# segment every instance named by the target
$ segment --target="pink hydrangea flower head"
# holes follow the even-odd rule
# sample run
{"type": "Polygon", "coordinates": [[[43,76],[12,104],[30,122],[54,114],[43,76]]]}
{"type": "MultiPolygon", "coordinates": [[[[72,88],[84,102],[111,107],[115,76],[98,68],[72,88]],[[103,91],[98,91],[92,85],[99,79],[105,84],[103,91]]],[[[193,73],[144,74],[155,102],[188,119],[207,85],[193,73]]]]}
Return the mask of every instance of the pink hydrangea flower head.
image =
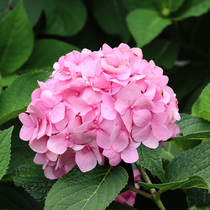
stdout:
{"type": "Polygon", "coordinates": [[[106,157],[111,166],[116,166],[122,161],[129,163],[133,163],[137,161],[139,157],[137,150],[140,144],[155,149],[160,144],[179,133],[179,129],[175,122],[180,119],[177,104],[177,100],[173,90],[167,85],[168,81],[168,77],[163,75],[163,70],[152,61],[147,62],[143,57],[141,49],[137,48],[131,48],[126,44],[121,43],[118,47],[112,48],[105,43],[100,50],[96,51],[84,49],[80,52],[75,50],[59,58],[58,62],[53,65],[54,70],[50,78],[45,82],[38,82],[39,87],[32,94],[30,103],[25,113],[20,113],[19,118],[23,125],[20,131],[20,138],[25,141],[29,141],[29,146],[37,153],[34,159],[34,163],[43,165],[43,169],[46,177],[50,179],[57,179],[65,174],[77,165],[82,172],[86,172],[95,168],[97,164],[103,165],[106,157]]]}

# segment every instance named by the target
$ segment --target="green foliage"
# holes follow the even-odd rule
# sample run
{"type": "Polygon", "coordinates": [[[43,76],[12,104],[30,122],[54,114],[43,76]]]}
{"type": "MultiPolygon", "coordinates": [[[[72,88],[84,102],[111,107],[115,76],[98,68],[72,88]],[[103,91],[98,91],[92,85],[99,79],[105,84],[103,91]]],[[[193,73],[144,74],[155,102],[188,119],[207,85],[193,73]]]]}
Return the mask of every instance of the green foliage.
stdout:
{"type": "Polygon", "coordinates": [[[138,48],[139,47],[143,47],[146,43],[147,44],[151,41],[162,32],[162,30],[172,23],[171,22],[170,19],[162,18],[164,17],[159,16],[158,12],[146,9],[138,9],[133,11],[132,11],[128,14],[127,19],[128,27],[130,31],[137,43],[138,48]]]}
{"type": "Polygon", "coordinates": [[[31,99],[31,94],[36,87],[38,86],[37,81],[38,80],[45,80],[49,77],[50,73],[51,72],[42,72],[40,73],[36,73],[23,75],[17,78],[0,96],[0,124],[2,124],[5,122],[18,116],[18,114],[25,110],[31,99]]]}
{"type": "Polygon", "coordinates": [[[114,167],[106,166],[98,166],[93,170],[86,173],[82,173],[78,168],[74,168],[71,172],[59,179],[56,183],[52,188],[47,196],[45,209],[64,209],[68,208],[77,209],[104,209],[108,206],[110,202],[114,200],[115,198],[124,187],[128,180],[128,176],[126,172],[122,167],[118,166],[114,167]]]}
{"type": "Polygon", "coordinates": [[[209,187],[210,183],[210,179],[209,172],[210,168],[209,164],[210,160],[209,154],[210,150],[210,141],[207,141],[195,147],[194,148],[182,153],[174,158],[169,164],[166,169],[165,174],[166,180],[169,182],[182,181],[189,178],[190,176],[194,175],[198,175],[202,177],[209,187]]]}
{"type": "Polygon", "coordinates": [[[71,45],[62,41],[57,40],[53,39],[41,39],[35,42],[33,51],[29,59],[28,60],[21,69],[21,71],[30,71],[34,69],[38,69],[42,70],[44,68],[48,68],[52,69],[53,64],[63,55],[64,55],[73,50],[78,50],[80,49],[75,46],[71,45]]]}
{"type": "MultiPolygon", "coordinates": [[[[113,201],[120,192],[128,189],[133,183],[132,170],[128,170],[129,164],[115,167],[106,166],[100,166],[87,173],[81,173],[77,167],[57,181],[47,180],[41,167],[33,163],[35,153],[29,148],[28,143],[20,140],[19,135],[21,124],[17,117],[19,113],[24,111],[31,100],[31,93],[37,86],[37,80],[44,81],[51,75],[54,63],[62,56],[72,51],[87,48],[91,50],[98,50],[104,42],[115,48],[121,42],[127,43],[132,47],[142,47],[144,58],[148,60],[153,60],[159,66],[164,68],[164,74],[170,77],[169,84],[174,90],[177,95],[180,111],[186,113],[181,115],[181,119],[177,124],[180,129],[180,134],[166,143],[166,148],[150,149],[142,145],[138,148],[139,158],[137,164],[145,168],[153,174],[151,184],[145,181],[139,182],[140,190],[158,188],[158,195],[164,192],[165,199],[170,200],[167,190],[178,190],[183,189],[186,193],[188,208],[184,203],[179,203],[179,209],[208,209],[210,200],[208,190],[210,179],[209,171],[210,127],[210,91],[209,58],[210,52],[208,27],[210,15],[210,0],[204,0],[97,0],[63,0],[59,1],[53,0],[0,0],[0,7],[0,163],[0,209],[63,209],[67,208],[80,209],[134,209],[118,202],[113,201]]],[[[134,208],[141,209],[141,201],[134,208]]],[[[147,208],[152,208],[148,204],[147,208]]]]}
{"type": "Polygon", "coordinates": [[[204,179],[200,176],[196,175],[192,175],[194,176],[190,176],[188,179],[181,181],[177,181],[171,182],[160,184],[150,184],[143,182],[138,182],[138,184],[146,189],[148,189],[155,188],[160,189],[164,191],[170,190],[181,189],[187,189],[195,187],[200,188],[208,188],[207,184],[204,179]]]}
{"type": "Polygon", "coordinates": [[[31,26],[27,18],[27,16],[23,7],[21,1],[20,2],[15,8],[0,24],[0,41],[1,39],[0,46],[0,72],[3,74],[9,74],[13,72],[19,68],[28,58],[33,48],[33,35],[32,31],[31,26]]]}
{"type": "Polygon", "coordinates": [[[64,36],[70,36],[74,35],[80,31],[84,25],[84,24],[86,20],[86,9],[82,1],[80,0],[62,0],[58,1],[54,0],[45,0],[45,5],[44,9],[47,19],[47,24],[46,28],[45,33],[50,34],[54,34],[64,36]]]}
{"type": "Polygon", "coordinates": [[[11,135],[13,128],[12,126],[11,128],[1,131],[0,132],[0,181],[1,179],[5,173],[7,169],[10,160],[10,156],[11,140],[11,135]]]}
{"type": "Polygon", "coordinates": [[[125,19],[127,12],[120,1],[114,0],[107,1],[99,0],[94,0],[93,3],[93,12],[98,22],[104,31],[109,34],[117,34],[122,37],[123,42],[128,42],[130,37],[130,36],[126,23],[125,19]]]}
{"type": "Polygon", "coordinates": [[[193,104],[192,111],[192,115],[200,117],[206,120],[210,121],[210,82],[204,89],[199,97],[199,99],[193,104]]]}
{"type": "Polygon", "coordinates": [[[139,148],[138,147],[139,159],[136,163],[147,169],[151,171],[163,182],[165,181],[165,176],[164,178],[163,172],[161,156],[161,150],[160,146],[156,149],[151,149],[147,147],[142,144],[141,144],[139,148]]]}

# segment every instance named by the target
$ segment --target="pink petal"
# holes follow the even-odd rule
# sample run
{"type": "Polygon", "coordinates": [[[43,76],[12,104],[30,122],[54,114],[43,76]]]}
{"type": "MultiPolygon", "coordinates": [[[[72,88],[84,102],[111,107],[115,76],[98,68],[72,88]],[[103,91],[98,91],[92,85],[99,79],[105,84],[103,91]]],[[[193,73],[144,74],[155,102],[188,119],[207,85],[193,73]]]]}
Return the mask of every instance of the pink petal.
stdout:
{"type": "Polygon", "coordinates": [[[48,148],[47,150],[47,145],[48,137],[46,136],[43,137],[39,139],[36,139],[29,144],[32,150],[34,150],[34,151],[39,153],[43,153],[47,152],[48,148]]]}
{"type": "Polygon", "coordinates": [[[112,97],[108,95],[103,95],[102,99],[103,101],[101,105],[101,114],[104,118],[109,120],[113,120],[115,119],[117,115],[117,111],[114,108],[114,101],[112,97]]]}
{"type": "Polygon", "coordinates": [[[145,109],[141,110],[139,110],[134,112],[133,117],[134,124],[139,127],[143,127],[149,125],[151,121],[151,112],[145,109]]]}
{"type": "Polygon", "coordinates": [[[102,94],[99,92],[94,91],[92,88],[87,88],[83,91],[85,92],[83,93],[82,97],[87,103],[91,105],[96,104],[100,102],[102,98],[102,94]]]}
{"type": "Polygon", "coordinates": [[[65,135],[63,134],[59,134],[49,137],[49,139],[47,143],[47,148],[52,152],[58,154],[63,154],[66,150],[67,148],[65,144],[65,135]]]}
{"type": "Polygon", "coordinates": [[[91,111],[92,107],[85,101],[82,99],[78,99],[80,98],[72,100],[69,101],[72,106],[73,111],[77,114],[81,114],[79,115],[84,116],[87,112],[91,111]]]}
{"type": "Polygon", "coordinates": [[[18,114],[20,115],[18,116],[20,121],[23,122],[21,123],[28,127],[34,127],[35,125],[35,123],[32,117],[29,115],[25,113],[20,113],[22,114],[18,114]]]}
{"type": "Polygon", "coordinates": [[[166,122],[168,118],[168,114],[166,113],[158,113],[154,115],[152,122],[152,124],[162,124],[166,122]]]}
{"type": "Polygon", "coordinates": [[[86,172],[91,170],[96,167],[97,163],[97,160],[95,155],[91,150],[87,151],[85,147],[83,150],[79,151],[77,151],[75,156],[75,160],[78,166],[82,172],[86,172]]]}
{"type": "Polygon", "coordinates": [[[121,157],[124,161],[124,162],[128,163],[132,163],[136,162],[139,158],[139,156],[137,150],[134,146],[130,145],[126,148],[126,149],[121,152],[121,157]]]}
{"type": "Polygon", "coordinates": [[[141,142],[147,139],[151,133],[151,129],[150,126],[146,126],[141,128],[134,125],[132,129],[132,138],[137,142],[141,142]]]}
{"type": "Polygon", "coordinates": [[[151,135],[147,138],[148,139],[142,142],[146,147],[153,149],[156,149],[159,145],[159,141],[156,139],[151,135]]]}
{"type": "Polygon", "coordinates": [[[162,124],[153,124],[152,127],[152,132],[155,137],[159,140],[166,140],[170,138],[170,132],[166,125],[162,124]]]}
{"type": "Polygon", "coordinates": [[[32,127],[27,127],[23,125],[21,128],[19,135],[20,139],[24,140],[25,141],[29,141],[31,138],[34,132],[34,128],[32,127]]]}
{"type": "Polygon", "coordinates": [[[44,170],[44,175],[45,173],[46,178],[53,180],[59,178],[55,176],[53,172],[54,171],[52,167],[51,166],[47,166],[44,170]]]}
{"type": "Polygon", "coordinates": [[[124,115],[128,109],[129,109],[130,105],[128,102],[128,101],[121,99],[117,100],[114,104],[114,106],[118,113],[121,113],[119,114],[124,115]]]}
{"type": "Polygon", "coordinates": [[[65,104],[63,103],[58,103],[58,104],[54,106],[51,112],[51,119],[52,123],[56,123],[64,119],[65,113],[65,104]]]}

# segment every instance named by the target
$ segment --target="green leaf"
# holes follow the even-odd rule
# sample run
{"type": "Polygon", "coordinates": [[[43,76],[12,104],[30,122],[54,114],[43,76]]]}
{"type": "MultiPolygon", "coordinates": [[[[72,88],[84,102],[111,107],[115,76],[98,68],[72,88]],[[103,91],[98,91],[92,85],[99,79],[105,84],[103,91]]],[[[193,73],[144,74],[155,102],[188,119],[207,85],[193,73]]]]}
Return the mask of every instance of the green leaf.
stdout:
{"type": "Polygon", "coordinates": [[[83,173],[76,167],[71,171],[67,174],[59,179],[52,188],[47,196],[46,201],[45,209],[60,209],[60,210],[69,208],[70,209],[98,209],[96,210],[104,209],[110,204],[125,186],[128,180],[128,175],[125,170],[125,169],[119,166],[114,167],[106,166],[98,166],[93,170],[89,172],[83,173]]]}
{"type": "Polygon", "coordinates": [[[12,74],[10,75],[6,75],[2,77],[2,83],[3,87],[6,87],[10,85],[18,76],[17,74],[12,74]]]}
{"type": "Polygon", "coordinates": [[[42,206],[40,205],[22,188],[14,186],[12,183],[6,183],[0,182],[0,209],[42,209],[42,206]]]}
{"type": "Polygon", "coordinates": [[[164,191],[169,190],[183,189],[187,189],[195,187],[199,188],[203,188],[207,189],[208,187],[207,183],[205,181],[202,177],[197,175],[192,175],[194,176],[191,176],[187,179],[182,181],[178,181],[166,183],[160,184],[150,184],[143,182],[138,182],[138,184],[146,189],[156,188],[164,190],[164,191]]]}
{"type": "Polygon", "coordinates": [[[126,19],[127,21],[128,27],[137,44],[138,47],[142,47],[147,44],[160,34],[167,26],[171,24],[171,20],[163,17],[159,16],[158,12],[146,9],[139,9],[132,11],[128,14],[126,19]]]}
{"type": "Polygon", "coordinates": [[[47,79],[51,73],[51,72],[40,72],[38,73],[28,74],[21,76],[14,80],[14,81],[0,96],[0,124],[2,124],[5,122],[18,116],[18,114],[25,110],[31,100],[31,94],[35,89],[38,86],[37,81],[38,80],[42,81],[47,79]]]}
{"type": "Polygon", "coordinates": [[[156,39],[150,43],[144,47],[143,48],[144,59],[145,58],[148,60],[154,60],[156,64],[156,65],[164,67],[168,69],[170,69],[174,64],[177,58],[179,50],[179,44],[178,40],[173,39],[169,40],[156,39]]]}
{"type": "Polygon", "coordinates": [[[120,1],[114,0],[107,1],[101,0],[94,0],[93,3],[93,13],[99,24],[104,31],[109,34],[115,34],[120,35],[122,39],[124,42],[128,42],[130,36],[125,19],[127,12],[120,1]]]}
{"type": "Polygon", "coordinates": [[[197,101],[193,104],[192,111],[192,115],[196,116],[201,117],[209,121],[210,121],[210,82],[203,90],[197,101]]]}
{"type": "Polygon", "coordinates": [[[185,114],[181,114],[181,120],[177,122],[177,124],[180,129],[180,133],[179,137],[185,137],[185,138],[189,137],[189,139],[192,135],[192,138],[195,138],[197,134],[199,139],[203,132],[204,136],[207,132],[207,136],[209,131],[210,133],[210,124],[209,122],[194,116],[189,115],[185,114]]]}
{"type": "Polygon", "coordinates": [[[147,1],[143,0],[122,0],[123,3],[127,10],[131,11],[136,9],[139,8],[145,8],[151,10],[157,10],[156,1],[157,0],[145,0],[147,1]]]}
{"type": "Polygon", "coordinates": [[[33,47],[33,35],[30,23],[29,22],[26,14],[22,5],[21,0],[18,4],[12,11],[0,24],[0,70],[5,76],[5,74],[9,74],[17,70],[28,58],[29,57],[33,47]]]}
{"type": "Polygon", "coordinates": [[[27,164],[21,165],[18,167],[17,166],[11,175],[10,173],[10,177],[12,174],[12,178],[16,186],[20,186],[24,187],[25,190],[40,203],[44,203],[46,197],[49,191],[52,187],[55,182],[54,180],[50,180],[45,177],[44,174],[43,170],[41,166],[34,164],[31,160],[31,164],[27,164]]]}
{"type": "Polygon", "coordinates": [[[65,54],[70,52],[73,50],[78,50],[80,49],[73,45],[71,45],[62,41],[57,40],[53,39],[42,39],[37,41],[36,40],[33,51],[29,59],[28,60],[21,69],[20,72],[24,69],[30,71],[33,69],[42,69],[48,67],[52,67],[54,63],[58,61],[59,57],[60,57],[65,54]]]}
{"type": "Polygon", "coordinates": [[[164,15],[163,11],[166,9],[170,10],[168,11],[170,12],[174,12],[178,10],[184,2],[186,0],[156,0],[157,3],[159,8],[161,9],[163,15],[164,15]]]}
{"type": "Polygon", "coordinates": [[[48,34],[58,35],[65,36],[71,36],[77,34],[83,27],[85,23],[87,14],[86,9],[82,1],[80,0],[62,0],[56,1],[58,0],[45,0],[45,5],[44,10],[46,15],[47,21],[46,30],[44,31],[48,34]]]}
{"type": "Polygon", "coordinates": [[[210,204],[210,193],[209,195],[208,190],[204,189],[193,188],[188,190],[187,191],[187,202],[189,207],[196,205],[196,206],[200,206],[204,205],[209,206],[210,204]]]}
{"type": "Polygon", "coordinates": [[[162,160],[161,157],[161,149],[160,145],[157,149],[151,149],[147,147],[142,144],[138,148],[139,159],[136,163],[141,166],[151,171],[163,182],[165,181],[165,178],[163,174],[162,160]]]}
{"type": "Polygon", "coordinates": [[[175,157],[181,153],[181,151],[171,142],[165,142],[166,146],[165,148],[161,148],[162,150],[162,158],[170,161],[175,157]]]}
{"type": "Polygon", "coordinates": [[[209,166],[210,160],[210,155],[209,157],[210,149],[210,141],[205,141],[207,142],[202,143],[194,148],[182,153],[174,158],[168,165],[165,172],[165,176],[167,181],[170,182],[182,181],[189,178],[190,176],[194,175],[198,175],[202,177],[206,182],[209,187],[210,183],[210,173],[209,175],[210,168],[210,164],[209,166]]]}
{"type": "Polygon", "coordinates": [[[5,174],[8,167],[8,165],[10,160],[10,156],[11,140],[11,136],[13,129],[13,127],[8,128],[10,129],[6,129],[2,131],[0,131],[0,181],[4,174],[5,174]]]}
{"type": "Polygon", "coordinates": [[[182,6],[178,12],[177,12],[175,20],[182,20],[186,18],[192,17],[192,16],[196,17],[201,15],[207,12],[210,8],[210,1],[208,0],[185,0],[184,4],[182,6]]]}

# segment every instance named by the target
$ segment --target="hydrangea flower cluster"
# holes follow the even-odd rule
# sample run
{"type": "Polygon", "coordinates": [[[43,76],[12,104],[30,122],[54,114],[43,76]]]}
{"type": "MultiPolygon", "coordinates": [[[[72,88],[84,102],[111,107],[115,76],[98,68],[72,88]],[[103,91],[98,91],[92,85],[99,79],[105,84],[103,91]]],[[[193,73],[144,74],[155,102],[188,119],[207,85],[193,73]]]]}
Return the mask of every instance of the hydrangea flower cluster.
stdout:
{"type": "Polygon", "coordinates": [[[43,165],[45,176],[50,179],[55,179],[64,175],[77,165],[82,172],[86,172],[91,170],[98,164],[103,165],[105,158],[108,158],[110,166],[117,166],[122,160],[127,163],[134,163],[139,159],[137,149],[141,143],[150,148],[156,149],[160,142],[176,136],[179,131],[175,121],[180,119],[177,104],[177,100],[173,91],[168,85],[168,77],[163,75],[163,70],[152,61],[148,62],[143,58],[141,49],[137,48],[131,48],[126,44],[120,44],[117,48],[112,48],[105,43],[99,51],[91,51],[85,48],[81,52],[73,51],[61,57],[54,65],[54,71],[49,79],[45,82],[38,82],[39,86],[32,94],[32,100],[27,109],[26,113],[20,113],[19,118],[23,125],[20,132],[20,138],[29,142],[31,149],[37,152],[34,159],[34,163],[43,165]]]}

